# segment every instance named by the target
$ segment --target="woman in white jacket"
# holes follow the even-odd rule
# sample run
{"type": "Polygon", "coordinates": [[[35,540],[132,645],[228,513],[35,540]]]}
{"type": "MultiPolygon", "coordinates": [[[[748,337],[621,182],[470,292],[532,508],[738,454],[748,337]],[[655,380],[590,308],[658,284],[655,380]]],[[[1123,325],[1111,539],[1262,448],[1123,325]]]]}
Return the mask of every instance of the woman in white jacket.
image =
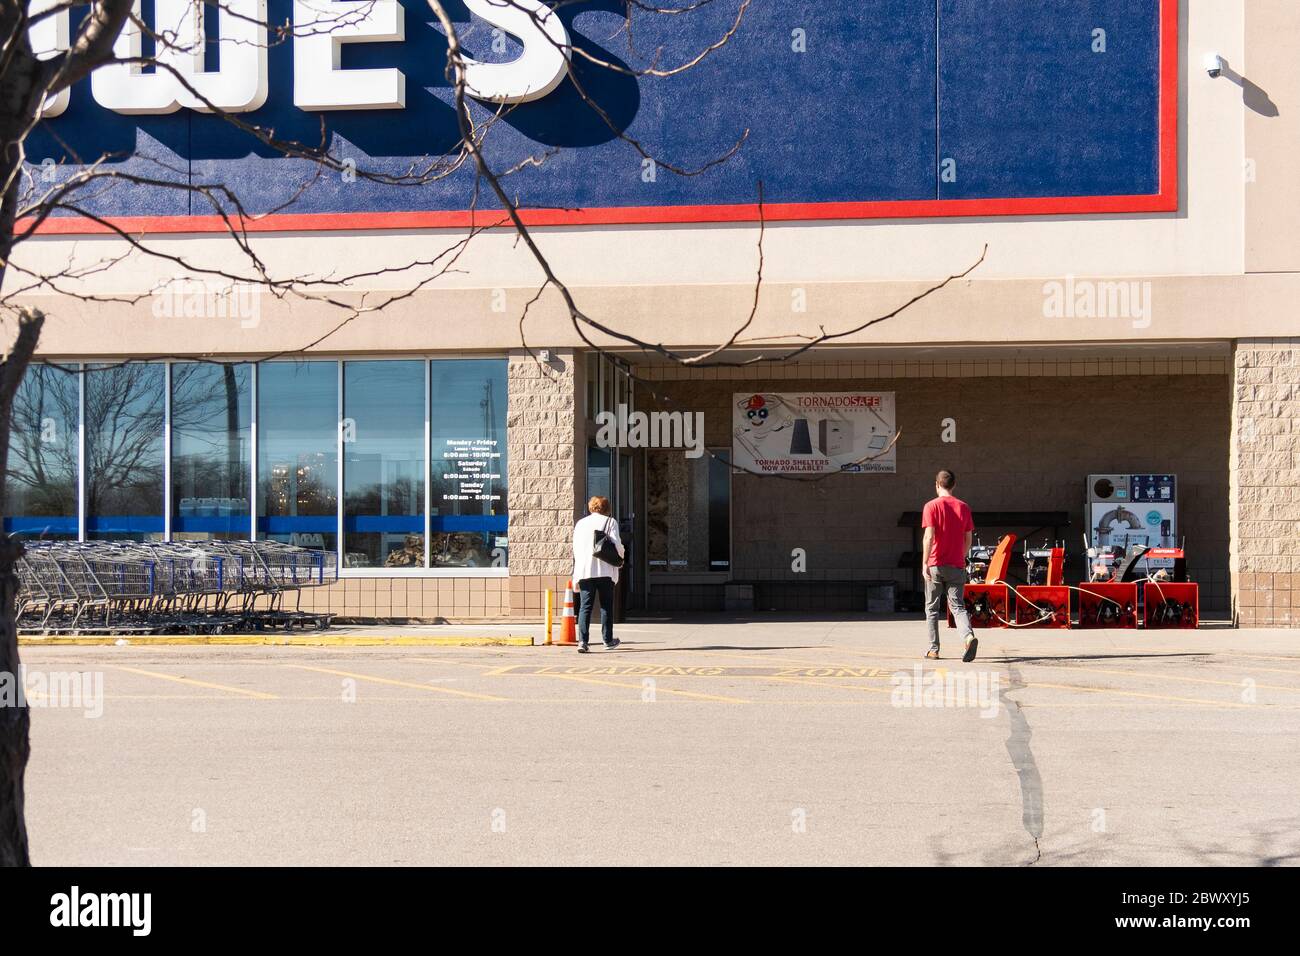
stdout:
{"type": "Polygon", "coordinates": [[[602,531],[613,541],[620,556],[626,555],[619,533],[618,522],[610,516],[611,505],[606,497],[594,496],[588,502],[589,514],[575,524],[573,535],[574,567],[572,577],[579,592],[579,609],[577,619],[579,653],[587,653],[590,623],[594,601],[599,597],[602,639],[607,649],[613,649],[621,643],[613,635],[613,618],[614,590],[619,574],[619,568],[604,562],[594,555],[595,532],[602,531]]]}

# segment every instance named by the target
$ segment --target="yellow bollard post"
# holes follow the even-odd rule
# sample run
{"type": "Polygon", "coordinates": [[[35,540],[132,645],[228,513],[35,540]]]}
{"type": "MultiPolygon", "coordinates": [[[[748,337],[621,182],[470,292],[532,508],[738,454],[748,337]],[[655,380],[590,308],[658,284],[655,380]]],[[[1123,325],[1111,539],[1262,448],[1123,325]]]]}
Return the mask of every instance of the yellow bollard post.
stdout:
{"type": "Polygon", "coordinates": [[[545,591],[545,646],[549,646],[553,645],[552,634],[553,610],[553,592],[550,588],[545,591]]]}

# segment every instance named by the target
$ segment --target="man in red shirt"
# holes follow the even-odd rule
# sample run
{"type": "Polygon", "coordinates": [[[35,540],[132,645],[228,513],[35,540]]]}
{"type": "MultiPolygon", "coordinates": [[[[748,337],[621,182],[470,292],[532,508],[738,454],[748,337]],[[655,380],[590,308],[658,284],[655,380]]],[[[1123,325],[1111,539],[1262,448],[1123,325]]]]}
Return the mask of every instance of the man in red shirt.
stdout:
{"type": "Polygon", "coordinates": [[[925,581],[930,648],[925,657],[939,659],[939,622],[943,614],[944,597],[965,640],[964,662],[974,661],[978,645],[964,604],[963,587],[967,580],[966,563],[974,528],[971,510],[967,504],[954,496],[955,474],[947,469],[937,472],[935,483],[936,497],[925,505],[922,515],[922,526],[924,530],[922,576],[925,581]]]}

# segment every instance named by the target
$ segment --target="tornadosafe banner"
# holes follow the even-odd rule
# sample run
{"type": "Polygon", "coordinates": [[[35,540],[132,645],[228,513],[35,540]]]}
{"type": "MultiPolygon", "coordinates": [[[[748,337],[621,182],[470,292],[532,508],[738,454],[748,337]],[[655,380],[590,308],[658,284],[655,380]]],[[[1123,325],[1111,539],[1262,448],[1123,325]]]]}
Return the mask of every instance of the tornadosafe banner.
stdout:
{"type": "Polygon", "coordinates": [[[777,393],[733,393],[733,463],[738,468],[758,474],[786,474],[809,475],[833,473],[895,473],[897,468],[895,392],[777,393]]]}

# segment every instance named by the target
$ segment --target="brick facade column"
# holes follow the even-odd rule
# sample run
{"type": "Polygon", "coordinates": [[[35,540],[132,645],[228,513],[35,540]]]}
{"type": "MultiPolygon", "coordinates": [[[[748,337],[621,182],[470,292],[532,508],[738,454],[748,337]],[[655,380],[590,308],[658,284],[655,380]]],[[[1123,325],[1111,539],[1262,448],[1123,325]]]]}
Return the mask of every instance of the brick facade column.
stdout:
{"type": "Polygon", "coordinates": [[[1230,462],[1230,559],[1234,615],[1242,626],[1300,627],[1300,338],[1278,339],[1242,339],[1234,344],[1234,389],[1230,462]]]}
{"type": "Polygon", "coordinates": [[[543,590],[550,588],[562,592],[571,569],[571,529],[576,516],[575,485],[581,450],[577,437],[578,378],[573,350],[552,350],[550,362],[544,366],[524,350],[510,352],[508,371],[509,404],[507,422],[509,494],[509,518],[510,616],[541,618],[543,590]]]}

